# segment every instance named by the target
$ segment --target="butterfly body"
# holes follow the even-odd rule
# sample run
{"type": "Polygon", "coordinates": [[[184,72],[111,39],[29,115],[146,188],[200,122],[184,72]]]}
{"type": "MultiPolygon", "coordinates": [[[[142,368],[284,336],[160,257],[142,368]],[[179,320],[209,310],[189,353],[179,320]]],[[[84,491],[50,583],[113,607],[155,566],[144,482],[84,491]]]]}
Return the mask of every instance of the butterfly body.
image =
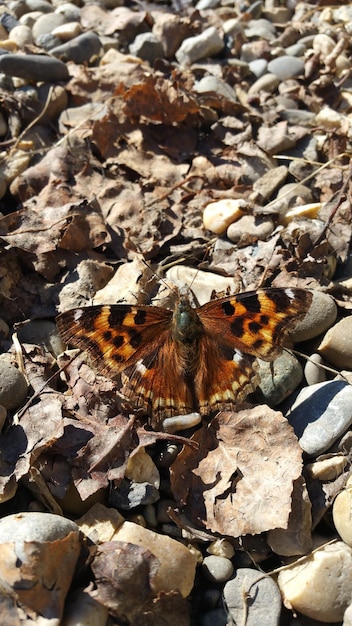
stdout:
{"type": "Polygon", "coordinates": [[[306,313],[311,302],[311,292],[300,289],[272,289],[244,293],[211,301],[194,309],[186,295],[180,296],[173,311],[159,307],[136,305],[106,305],[73,309],[58,316],[57,322],[60,333],[65,341],[86,351],[95,366],[102,374],[114,377],[123,371],[125,380],[122,392],[136,408],[141,408],[148,414],[154,428],[160,429],[164,419],[177,415],[198,412],[204,416],[215,410],[227,410],[242,402],[258,383],[256,358],[271,361],[280,353],[287,334],[306,313]]]}

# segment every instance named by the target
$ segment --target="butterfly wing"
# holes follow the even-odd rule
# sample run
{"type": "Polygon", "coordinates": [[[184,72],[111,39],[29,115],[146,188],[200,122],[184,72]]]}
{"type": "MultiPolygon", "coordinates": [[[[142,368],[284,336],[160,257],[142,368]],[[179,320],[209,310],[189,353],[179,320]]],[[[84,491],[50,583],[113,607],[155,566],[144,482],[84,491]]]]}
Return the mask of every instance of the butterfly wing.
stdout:
{"type": "Polygon", "coordinates": [[[209,407],[220,410],[243,400],[258,384],[256,357],[271,362],[281,351],[288,333],[307,312],[312,299],[311,292],[300,289],[280,289],[270,288],[240,294],[209,302],[198,309],[198,313],[204,328],[204,335],[200,342],[200,365],[195,378],[195,392],[199,402],[199,409],[202,415],[209,412],[209,407]]]}
{"type": "Polygon", "coordinates": [[[90,360],[100,373],[113,377],[149,354],[154,353],[163,336],[170,332],[172,313],[166,309],[156,307],[125,305],[104,305],[79,308],[62,313],[56,319],[58,329],[61,336],[67,344],[71,344],[85,351],[88,355],[90,360]]]}

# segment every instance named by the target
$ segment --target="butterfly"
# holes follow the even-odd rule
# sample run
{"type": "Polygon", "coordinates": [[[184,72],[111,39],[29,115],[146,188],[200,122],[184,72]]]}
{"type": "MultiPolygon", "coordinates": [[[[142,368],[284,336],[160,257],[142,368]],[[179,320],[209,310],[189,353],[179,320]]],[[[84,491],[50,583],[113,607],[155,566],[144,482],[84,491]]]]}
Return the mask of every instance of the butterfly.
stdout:
{"type": "Polygon", "coordinates": [[[126,380],[121,393],[138,409],[142,409],[149,417],[153,428],[161,429],[165,418],[196,412],[203,416],[217,410],[229,410],[243,401],[259,383],[256,358],[271,361],[280,353],[289,332],[308,311],[312,298],[311,292],[296,288],[266,288],[213,300],[199,307],[193,307],[187,295],[180,294],[173,310],[154,306],[121,304],[92,306],[72,309],[57,316],[57,327],[65,342],[86,351],[91,362],[101,374],[114,378],[124,371],[126,380]]]}

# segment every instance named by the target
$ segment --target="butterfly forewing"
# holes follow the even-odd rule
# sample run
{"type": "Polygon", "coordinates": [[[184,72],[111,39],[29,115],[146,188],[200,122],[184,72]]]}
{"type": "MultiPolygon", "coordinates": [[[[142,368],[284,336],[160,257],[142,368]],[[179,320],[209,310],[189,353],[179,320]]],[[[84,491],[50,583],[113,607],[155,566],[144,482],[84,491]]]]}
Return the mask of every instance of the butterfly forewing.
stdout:
{"type": "Polygon", "coordinates": [[[120,305],[104,305],[74,309],[61,314],[57,318],[58,329],[64,341],[85,351],[98,370],[105,375],[115,376],[128,367],[149,354],[155,353],[160,342],[164,342],[164,337],[169,331],[172,318],[172,312],[166,309],[144,306],[120,305]]]}
{"type": "Polygon", "coordinates": [[[306,314],[311,302],[312,296],[310,292],[302,289],[288,289],[272,288],[242,293],[235,296],[212,301],[200,307],[198,312],[206,333],[211,337],[217,337],[217,341],[245,353],[270,361],[274,359],[281,350],[289,333],[306,314]]]}

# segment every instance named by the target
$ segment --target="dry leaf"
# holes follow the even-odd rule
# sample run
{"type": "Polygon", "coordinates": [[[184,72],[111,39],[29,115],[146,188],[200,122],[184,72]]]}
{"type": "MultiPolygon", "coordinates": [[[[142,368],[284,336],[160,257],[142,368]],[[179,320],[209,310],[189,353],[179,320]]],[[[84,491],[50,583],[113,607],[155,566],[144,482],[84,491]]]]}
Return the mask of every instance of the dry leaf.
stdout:
{"type": "Polygon", "coordinates": [[[184,505],[186,514],[193,520],[203,524],[214,533],[235,537],[247,534],[258,534],[273,528],[286,528],[291,508],[291,498],[294,480],[300,475],[302,466],[301,451],[292,428],[280,412],[274,411],[266,406],[259,406],[252,409],[245,409],[237,413],[228,412],[218,414],[209,425],[205,425],[196,432],[192,440],[199,443],[198,454],[185,447],[172,466],[172,486],[174,495],[180,504],[184,505]]]}

